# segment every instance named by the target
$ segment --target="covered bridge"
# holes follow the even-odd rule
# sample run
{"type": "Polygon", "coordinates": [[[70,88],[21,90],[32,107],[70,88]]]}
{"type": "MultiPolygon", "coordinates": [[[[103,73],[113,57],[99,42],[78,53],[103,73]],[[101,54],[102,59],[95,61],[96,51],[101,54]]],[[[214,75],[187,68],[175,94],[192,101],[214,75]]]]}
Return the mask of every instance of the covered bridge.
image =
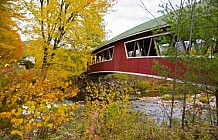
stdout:
{"type": "Polygon", "coordinates": [[[158,61],[159,63],[168,67],[172,70],[174,70],[174,65],[165,59],[162,53],[164,49],[160,46],[159,46],[157,41],[157,37],[165,35],[169,35],[169,32],[165,31],[168,26],[163,20],[164,16],[151,20],[135,27],[113,38],[107,42],[102,46],[98,48],[93,51],[94,56],[92,59],[92,63],[88,70],[88,74],[103,73],[123,73],[141,75],[149,76],[154,77],[159,75],[151,69],[154,64],[153,61],[158,61]],[[163,31],[154,33],[159,27],[163,31]]]}

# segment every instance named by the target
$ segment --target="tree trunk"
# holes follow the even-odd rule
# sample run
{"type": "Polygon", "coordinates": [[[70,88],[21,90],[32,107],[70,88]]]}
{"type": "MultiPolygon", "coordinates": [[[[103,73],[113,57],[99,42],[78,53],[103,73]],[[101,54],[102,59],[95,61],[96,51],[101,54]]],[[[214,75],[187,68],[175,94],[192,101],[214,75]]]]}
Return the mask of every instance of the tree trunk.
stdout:
{"type": "MultiPolygon", "coordinates": [[[[178,46],[175,47],[176,52],[175,57],[175,61],[174,66],[175,64],[174,74],[173,83],[172,98],[171,110],[170,115],[170,120],[169,118],[170,124],[170,128],[172,128],[172,122],[173,114],[174,104],[175,94],[177,75],[177,71],[178,55],[178,46]]],[[[176,36],[177,36],[176,42],[178,42],[180,39],[180,23],[182,14],[183,0],[181,0],[180,3],[180,10],[178,15],[177,12],[174,10],[175,14],[176,16],[177,14],[177,32],[176,36]]],[[[168,1],[172,8],[173,9],[174,9],[173,6],[171,2],[169,1],[168,1]]]]}
{"type": "Polygon", "coordinates": [[[216,92],[215,90],[216,103],[216,124],[218,127],[218,82],[216,82],[216,90],[215,88],[216,92]]]}
{"type": "Polygon", "coordinates": [[[46,47],[44,47],[44,53],[42,67],[42,74],[44,80],[46,78],[46,74],[48,67],[48,48],[46,47]]]}
{"type": "MultiPolygon", "coordinates": [[[[183,94],[184,94],[183,99],[183,106],[182,119],[182,129],[184,129],[185,123],[186,107],[186,103],[187,95],[187,78],[185,81],[184,91],[183,94]]],[[[188,69],[187,72],[185,73],[188,73],[188,69]]]]}

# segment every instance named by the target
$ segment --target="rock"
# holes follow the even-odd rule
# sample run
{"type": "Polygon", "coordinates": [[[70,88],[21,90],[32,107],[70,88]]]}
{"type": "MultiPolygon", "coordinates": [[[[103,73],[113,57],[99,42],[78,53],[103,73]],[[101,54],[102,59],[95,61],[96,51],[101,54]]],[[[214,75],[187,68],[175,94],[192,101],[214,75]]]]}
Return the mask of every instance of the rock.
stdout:
{"type": "Polygon", "coordinates": [[[210,99],[211,102],[215,102],[216,100],[215,96],[211,96],[210,99]]]}
{"type": "Polygon", "coordinates": [[[210,106],[213,107],[217,106],[216,105],[216,102],[210,102],[210,106]]]}
{"type": "Polygon", "coordinates": [[[165,100],[171,100],[172,99],[170,95],[168,94],[166,94],[162,96],[162,99],[165,100]]]}
{"type": "Polygon", "coordinates": [[[170,97],[170,95],[168,94],[166,94],[161,97],[170,97]]]}
{"type": "Polygon", "coordinates": [[[176,104],[180,102],[177,100],[174,101],[175,105],[176,104]]]}
{"type": "Polygon", "coordinates": [[[202,96],[200,97],[204,97],[208,94],[202,92],[200,95],[202,96]]]}
{"type": "Polygon", "coordinates": [[[199,101],[195,103],[197,104],[195,105],[202,106],[203,106],[203,103],[199,101]]]}
{"type": "Polygon", "coordinates": [[[194,99],[195,97],[195,95],[192,95],[191,98],[194,99]]]}
{"type": "Polygon", "coordinates": [[[162,101],[158,100],[160,101],[157,101],[158,104],[162,104],[162,101]]]}
{"type": "Polygon", "coordinates": [[[136,94],[139,95],[142,93],[139,91],[137,91],[136,94]]]}
{"type": "Polygon", "coordinates": [[[163,101],[163,105],[166,106],[170,106],[172,103],[172,101],[163,101]]]}
{"type": "Polygon", "coordinates": [[[143,98],[137,98],[141,101],[145,101],[146,100],[145,97],[141,97],[143,98]]]}
{"type": "Polygon", "coordinates": [[[197,94],[196,97],[196,98],[201,97],[201,94],[197,94]]]}

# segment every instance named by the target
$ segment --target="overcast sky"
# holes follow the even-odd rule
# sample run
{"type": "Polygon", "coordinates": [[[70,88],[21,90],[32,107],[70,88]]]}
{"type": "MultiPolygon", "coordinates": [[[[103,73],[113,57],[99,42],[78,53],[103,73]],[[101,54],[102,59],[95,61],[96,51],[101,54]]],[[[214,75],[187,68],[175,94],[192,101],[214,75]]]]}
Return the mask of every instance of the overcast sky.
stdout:
{"type": "MultiPolygon", "coordinates": [[[[113,8],[114,12],[112,12],[109,14],[105,16],[106,28],[107,33],[108,31],[107,39],[110,39],[120,34],[125,31],[145,22],[153,18],[152,16],[153,14],[156,18],[162,14],[157,11],[162,10],[159,5],[168,2],[169,0],[143,0],[142,1],[146,7],[152,14],[152,15],[151,15],[139,5],[142,5],[140,1],[141,0],[117,0],[118,2],[113,8]]],[[[181,1],[179,0],[170,0],[171,1],[174,5],[179,3],[181,1]]],[[[22,36],[21,34],[22,40],[26,40],[26,38],[23,34],[22,36]]]]}
{"type": "MultiPolygon", "coordinates": [[[[118,2],[113,8],[114,12],[106,16],[105,17],[106,25],[107,23],[106,29],[109,33],[108,35],[108,39],[110,39],[125,31],[134,27],[151,19],[153,19],[152,15],[150,14],[140,6],[141,4],[140,0],[117,0],[118,2]]],[[[142,0],[148,10],[156,17],[160,16],[162,14],[157,11],[161,10],[160,6],[158,5],[161,4],[166,3],[168,0],[142,0]]],[[[178,4],[180,0],[170,0],[173,4],[178,4]]]]}

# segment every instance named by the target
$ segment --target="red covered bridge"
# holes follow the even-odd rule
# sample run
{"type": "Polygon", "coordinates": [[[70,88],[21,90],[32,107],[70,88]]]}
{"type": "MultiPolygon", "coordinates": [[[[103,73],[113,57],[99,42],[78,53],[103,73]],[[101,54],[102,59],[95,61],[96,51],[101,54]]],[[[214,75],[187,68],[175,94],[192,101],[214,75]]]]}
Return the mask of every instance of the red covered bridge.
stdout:
{"type": "Polygon", "coordinates": [[[123,33],[108,41],[107,43],[93,51],[94,56],[92,60],[92,65],[89,67],[88,74],[103,73],[123,73],[141,75],[149,76],[154,77],[159,75],[151,69],[154,64],[154,60],[158,61],[159,63],[168,67],[172,70],[174,70],[174,65],[166,60],[162,54],[163,48],[159,46],[157,41],[157,37],[165,35],[169,35],[169,32],[165,31],[168,26],[163,20],[163,16],[149,21],[135,27],[123,33]],[[158,27],[164,30],[162,32],[156,33],[154,35],[153,31],[157,29],[157,25],[158,27]]]}

